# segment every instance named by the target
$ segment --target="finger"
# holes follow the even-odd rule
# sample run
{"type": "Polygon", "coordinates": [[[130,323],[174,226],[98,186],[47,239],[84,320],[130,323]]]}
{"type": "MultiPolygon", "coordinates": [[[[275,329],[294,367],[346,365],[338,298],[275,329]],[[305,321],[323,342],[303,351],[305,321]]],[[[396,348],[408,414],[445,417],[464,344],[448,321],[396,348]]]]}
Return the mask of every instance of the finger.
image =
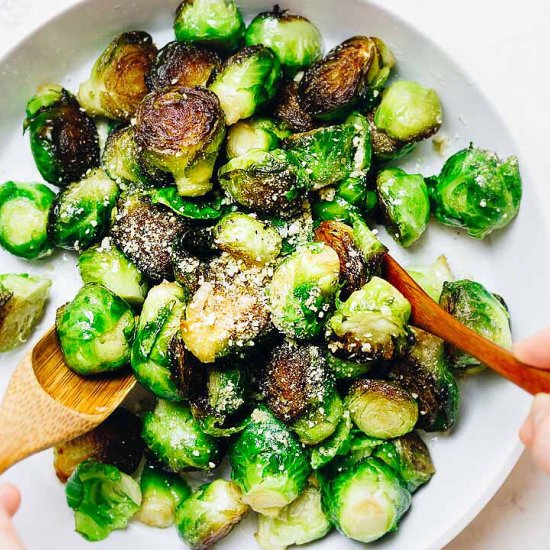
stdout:
{"type": "Polygon", "coordinates": [[[14,515],[19,508],[21,500],[20,491],[13,485],[8,483],[0,485],[0,507],[4,508],[10,517],[14,515]]]}
{"type": "Polygon", "coordinates": [[[536,395],[532,403],[529,414],[520,430],[519,434],[522,441],[527,447],[531,447],[534,441],[536,431],[536,425],[546,414],[550,414],[550,395],[541,393],[536,395]]]}
{"type": "Polygon", "coordinates": [[[536,464],[542,469],[550,474],[550,395],[546,394],[540,394],[535,397],[531,411],[530,418],[531,427],[533,432],[533,437],[531,447],[536,464]]]}
{"type": "Polygon", "coordinates": [[[519,360],[530,365],[541,368],[546,368],[550,369],[550,327],[547,327],[541,331],[519,342],[514,347],[514,353],[519,360]]]}
{"type": "Polygon", "coordinates": [[[7,511],[0,505],[0,548],[3,550],[24,550],[24,548],[20,542],[11,521],[11,518],[7,511]]]}

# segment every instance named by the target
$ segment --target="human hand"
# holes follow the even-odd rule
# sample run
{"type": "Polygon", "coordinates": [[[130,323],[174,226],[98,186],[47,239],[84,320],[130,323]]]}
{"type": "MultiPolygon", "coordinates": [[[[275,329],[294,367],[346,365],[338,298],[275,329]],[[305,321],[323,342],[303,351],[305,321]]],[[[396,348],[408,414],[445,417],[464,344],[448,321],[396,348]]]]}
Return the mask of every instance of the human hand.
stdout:
{"type": "Polygon", "coordinates": [[[20,494],[17,488],[10,484],[2,484],[0,487],[0,548],[3,550],[24,550],[12,524],[11,519],[18,509],[20,504],[20,494]]]}

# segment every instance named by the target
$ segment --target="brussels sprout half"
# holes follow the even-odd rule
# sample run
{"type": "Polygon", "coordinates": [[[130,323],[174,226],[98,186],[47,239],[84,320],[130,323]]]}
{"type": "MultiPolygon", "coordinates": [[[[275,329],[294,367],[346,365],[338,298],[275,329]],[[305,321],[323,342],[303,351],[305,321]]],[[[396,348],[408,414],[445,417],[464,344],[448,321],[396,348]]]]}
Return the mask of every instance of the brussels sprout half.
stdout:
{"type": "Polygon", "coordinates": [[[342,415],[334,432],[327,438],[312,449],[311,458],[311,465],[314,470],[321,468],[333,460],[336,456],[347,455],[350,450],[351,439],[352,435],[352,426],[351,417],[349,411],[345,410],[342,415]]]}
{"type": "Polygon", "coordinates": [[[326,356],[327,366],[329,372],[333,375],[335,379],[340,380],[361,378],[369,372],[373,366],[371,362],[362,363],[358,362],[345,360],[334,356],[330,351],[326,356]]]}
{"type": "Polygon", "coordinates": [[[47,236],[47,223],[49,212],[53,203],[55,195],[49,188],[42,184],[20,183],[9,181],[0,186],[0,245],[9,252],[14,255],[31,260],[36,259],[50,255],[54,251],[47,236]]]}
{"type": "Polygon", "coordinates": [[[454,276],[451,271],[446,258],[444,255],[440,255],[432,265],[416,266],[407,268],[408,273],[435,302],[439,303],[440,296],[443,288],[443,284],[447,281],[454,281],[454,276]]]}
{"type": "Polygon", "coordinates": [[[72,302],[58,309],[56,317],[56,329],[66,365],[80,375],[92,375],[117,370],[129,363],[131,346],[134,336],[134,315],[129,305],[123,300],[101,285],[90,283],[82,287],[72,302]]]}
{"type": "Polygon", "coordinates": [[[44,180],[58,186],[63,186],[68,183],[79,180],[88,170],[98,166],[100,153],[98,135],[95,124],[82,109],[74,96],[59,85],[47,85],[40,88],[35,96],[28,101],[24,129],[29,131],[31,150],[37,167],[44,180]]]}
{"type": "Polygon", "coordinates": [[[319,126],[320,122],[314,118],[302,108],[298,100],[298,93],[299,83],[293,80],[291,80],[284,85],[275,99],[275,104],[273,110],[273,114],[276,119],[287,126],[291,131],[298,132],[307,132],[319,126]]]}

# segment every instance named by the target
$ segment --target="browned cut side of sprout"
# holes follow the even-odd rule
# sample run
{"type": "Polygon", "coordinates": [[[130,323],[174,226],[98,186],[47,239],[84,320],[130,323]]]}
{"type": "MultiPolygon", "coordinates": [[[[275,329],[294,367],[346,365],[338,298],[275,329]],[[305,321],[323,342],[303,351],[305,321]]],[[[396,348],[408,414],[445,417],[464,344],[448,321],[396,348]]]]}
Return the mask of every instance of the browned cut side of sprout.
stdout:
{"type": "Polygon", "coordinates": [[[273,113],[277,119],[287,124],[290,129],[295,132],[306,132],[314,129],[319,126],[319,122],[301,107],[298,101],[298,83],[294,81],[289,81],[282,89],[278,97],[273,113]]]}
{"type": "Polygon", "coordinates": [[[206,383],[206,376],[207,372],[194,356],[187,351],[180,333],[174,335],[169,345],[168,351],[169,355],[171,377],[183,397],[191,399],[198,395],[206,383]]]}

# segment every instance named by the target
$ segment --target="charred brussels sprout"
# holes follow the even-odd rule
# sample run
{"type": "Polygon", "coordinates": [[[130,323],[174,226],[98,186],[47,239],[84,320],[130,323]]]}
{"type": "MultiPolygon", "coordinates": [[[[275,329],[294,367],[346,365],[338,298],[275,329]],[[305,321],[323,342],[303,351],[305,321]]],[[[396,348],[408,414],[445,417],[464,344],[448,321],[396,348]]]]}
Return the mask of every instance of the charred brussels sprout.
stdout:
{"type": "Polygon", "coordinates": [[[434,301],[439,302],[440,296],[443,288],[443,284],[447,281],[454,281],[454,277],[448,264],[447,259],[444,255],[440,255],[433,264],[424,266],[411,267],[407,269],[408,273],[434,301]]]}
{"type": "Polygon", "coordinates": [[[113,530],[126,528],[129,521],[138,510],[142,500],[140,488],[137,482],[128,475],[120,471],[116,466],[100,463],[90,459],[80,464],[69,479],[66,488],[67,504],[75,511],[75,530],[89,541],[97,541],[105,539],[113,530]]]}
{"type": "Polygon", "coordinates": [[[369,126],[372,147],[373,159],[379,162],[386,162],[400,159],[412,151],[416,145],[416,141],[408,142],[401,141],[393,138],[377,127],[374,121],[374,112],[369,112],[366,116],[369,126]]]}
{"type": "Polygon", "coordinates": [[[442,223],[467,229],[469,236],[481,239],[497,229],[505,227],[518,213],[522,195],[522,184],[517,157],[513,156],[502,162],[492,151],[482,150],[471,146],[456,153],[447,160],[435,182],[430,188],[434,217],[442,223]]]}
{"type": "MultiPolygon", "coordinates": [[[[469,280],[461,280],[453,282],[444,282],[443,289],[439,302],[441,307],[469,328],[477,332],[497,344],[507,349],[511,349],[512,343],[510,324],[510,317],[507,306],[501,297],[490,292],[482,284],[469,280]]],[[[445,344],[450,367],[461,373],[477,373],[485,368],[478,360],[459,350],[450,344],[445,344]]]]}
{"type": "Polygon", "coordinates": [[[113,119],[127,121],[134,115],[138,106],[148,91],[146,79],[155,59],[157,50],[149,33],[138,31],[121,33],[109,44],[99,57],[92,68],[90,78],[80,86],[78,94],[79,102],[88,113],[95,116],[103,116],[113,119]]]}
{"type": "Polygon", "coordinates": [[[233,0],[183,0],[177,10],[174,25],[175,36],[179,42],[189,42],[207,45],[225,51],[232,51],[237,48],[244,34],[245,26],[241,15],[233,0]]]}
{"type": "Polygon", "coordinates": [[[274,97],[280,79],[281,71],[280,62],[272,50],[263,46],[247,46],[226,60],[222,68],[210,86],[210,88],[218,97],[225,116],[226,124],[231,125],[242,119],[250,117],[263,105],[274,97]]]}
{"type": "Polygon", "coordinates": [[[244,502],[257,512],[269,516],[277,516],[280,510],[298,497],[305,487],[311,471],[307,455],[297,439],[284,425],[270,413],[268,409],[262,406],[253,412],[249,423],[230,449],[229,456],[232,469],[232,478],[242,489],[244,502]]]}
{"type": "Polygon", "coordinates": [[[117,408],[103,423],[89,432],[74,439],[58,444],[54,449],[54,467],[59,481],[66,482],[80,463],[88,459],[93,459],[104,464],[110,464],[127,474],[134,474],[142,458],[144,445],[140,435],[141,423],[137,416],[123,408],[117,408]]]}
{"type": "Polygon", "coordinates": [[[363,379],[355,382],[351,387],[345,402],[355,425],[368,436],[377,438],[386,439],[397,437],[412,431],[418,419],[419,412],[417,403],[409,392],[395,383],[371,379],[363,379]]]}
{"type": "Polygon", "coordinates": [[[278,232],[272,227],[249,215],[237,212],[233,212],[223,217],[213,230],[213,236],[216,243],[219,248],[249,263],[264,264],[274,259],[279,255],[282,243],[278,232]]]}
{"type": "Polygon", "coordinates": [[[170,42],[159,51],[148,78],[150,90],[159,90],[163,88],[174,86],[192,88],[198,86],[206,86],[210,79],[221,68],[221,59],[216,53],[208,49],[195,46],[191,44],[183,44],[176,42],[170,42]]]}
{"type": "Polygon", "coordinates": [[[273,113],[276,119],[285,124],[291,130],[295,132],[306,132],[312,130],[321,124],[300,106],[298,99],[298,93],[299,83],[293,80],[285,84],[276,99],[276,103],[274,107],[273,113]]]}
{"type": "Polygon", "coordinates": [[[145,159],[153,165],[173,175],[179,192],[183,196],[198,196],[203,195],[212,189],[211,179],[218,152],[225,135],[225,127],[222,110],[216,95],[204,88],[173,87],[156,91],[148,95],[141,104],[137,112],[137,119],[135,127],[135,139],[145,159]]]}
{"type": "Polygon", "coordinates": [[[0,353],[9,350],[25,342],[42,316],[52,282],[46,278],[24,274],[2,274],[0,278],[0,353]]]}
{"type": "Polygon", "coordinates": [[[378,203],[382,210],[388,231],[403,247],[409,247],[420,237],[425,230],[429,221],[430,213],[430,203],[427,187],[423,177],[418,174],[409,174],[398,168],[390,168],[377,173],[377,185],[378,203]]]}
{"type": "Polygon", "coordinates": [[[191,496],[191,490],[185,480],[181,477],[175,474],[163,471],[156,467],[149,464],[144,469],[141,475],[140,486],[142,497],[141,505],[135,517],[144,524],[155,527],[162,528],[168,527],[174,523],[177,508],[191,496]]]}
{"type": "Polygon", "coordinates": [[[171,471],[176,473],[185,469],[194,469],[209,470],[215,468],[220,458],[220,450],[215,439],[201,431],[197,422],[194,418],[188,405],[181,403],[172,403],[159,399],[154,411],[146,413],[143,426],[142,436],[146,444],[155,457],[166,467],[171,471]]]}
{"type": "Polygon", "coordinates": [[[187,500],[178,508],[176,520],[178,531],[182,539],[193,549],[207,549],[229,534],[233,527],[245,518],[250,508],[244,503],[241,490],[237,484],[223,479],[216,479],[210,483],[203,485],[187,500]]]}
{"type": "Polygon", "coordinates": [[[58,247],[66,249],[85,249],[102,239],[107,229],[111,213],[120,191],[117,186],[101,169],[95,169],[83,179],[68,186],[56,197],[49,216],[48,227],[48,233],[52,242],[58,247]]]}
{"type": "Polygon", "coordinates": [[[49,188],[42,184],[20,183],[10,181],[0,185],[0,245],[12,254],[29,260],[49,256],[53,250],[47,235],[47,223],[49,212],[53,203],[55,195],[49,188]]]}
{"type": "Polygon", "coordinates": [[[349,411],[345,410],[342,415],[334,432],[326,439],[312,449],[311,458],[311,465],[314,470],[318,469],[326,465],[337,456],[346,455],[350,450],[352,423],[349,411]]]}
{"type": "Polygon", "coordinates": [[[179,331],[181,318],[183,314],[184,304],[184,290],[176,283],[163,282],[150,290],[145,300],[139,321],[135,340],[132,347],[131,366],[139,382],[158,397],[172,401],[179,401],[183,397],[175,381],[170,362],[169,349],[172,339],[179,331]]]}
{"type": "Polygon", "coordinates": [[[320,59],[323,52],[323,42],[321,34],[316,26],[304,17],[289,13],[285,10],[281,10],[277,4],[271,12],[264,12],[258,15],[252,20],[245,33],[245,41],[248,46],[261,44],[272,49],[278,57],[282,65],[293,73],[307,67],[320,59]]]}
{"type": "Polygon", "coordinates": [[[81,178],[90,169],[99,166],[99,144],[97,131],[93,122],[82,109],[74,96],[57,84],[40,87],[37,94],[28,103],[24,128],[29,131],[32,154],[39,172],[47,182],[61,186],[81,178]]]}
{"type": "Polygon", "coordinates": [[[340,266],[338,255],[334,250],[323,243],[310,243],[299,248],[279,265],[268,288],[272,321],[279,330],[288,336],[300,339],[310,339],[320,334],[324,323],[324,318],[330,309],[337,288],[340,266]]]}
{"type": "Polygon", "coordinates": [[[277,517],[271,517],[262,515],[258,515],[258,529],[254,536],[261,550],[285,550],[288,546],[305,544],[322,538],[331,530],[331,526],[321,507],[321,493],[319,489],[313,486],[308,486],[297,499],[283,508],[277,517]]]}
{"type": "Polygon", "coordinates": [[[386,534],[397,529],[398,523],[411,504],[411,495],[395,472],[383,462],[373,458],[369,458],[343,470],[330,480],[325,480],[321,483],[323,508],[330,522],[347,537],[366,543],[374,541],[386,534]]]}
{"type": "Polygon", "coordinates": [[[90,283],[82,287],[72,302],[58,309],[56,320],[56,328],[66,365],[80,375],[92,375],[117,370],[130,362],[130,351],[134,335],[134,316],[129,305],[106,288],[94,283],[90,283]]]}

